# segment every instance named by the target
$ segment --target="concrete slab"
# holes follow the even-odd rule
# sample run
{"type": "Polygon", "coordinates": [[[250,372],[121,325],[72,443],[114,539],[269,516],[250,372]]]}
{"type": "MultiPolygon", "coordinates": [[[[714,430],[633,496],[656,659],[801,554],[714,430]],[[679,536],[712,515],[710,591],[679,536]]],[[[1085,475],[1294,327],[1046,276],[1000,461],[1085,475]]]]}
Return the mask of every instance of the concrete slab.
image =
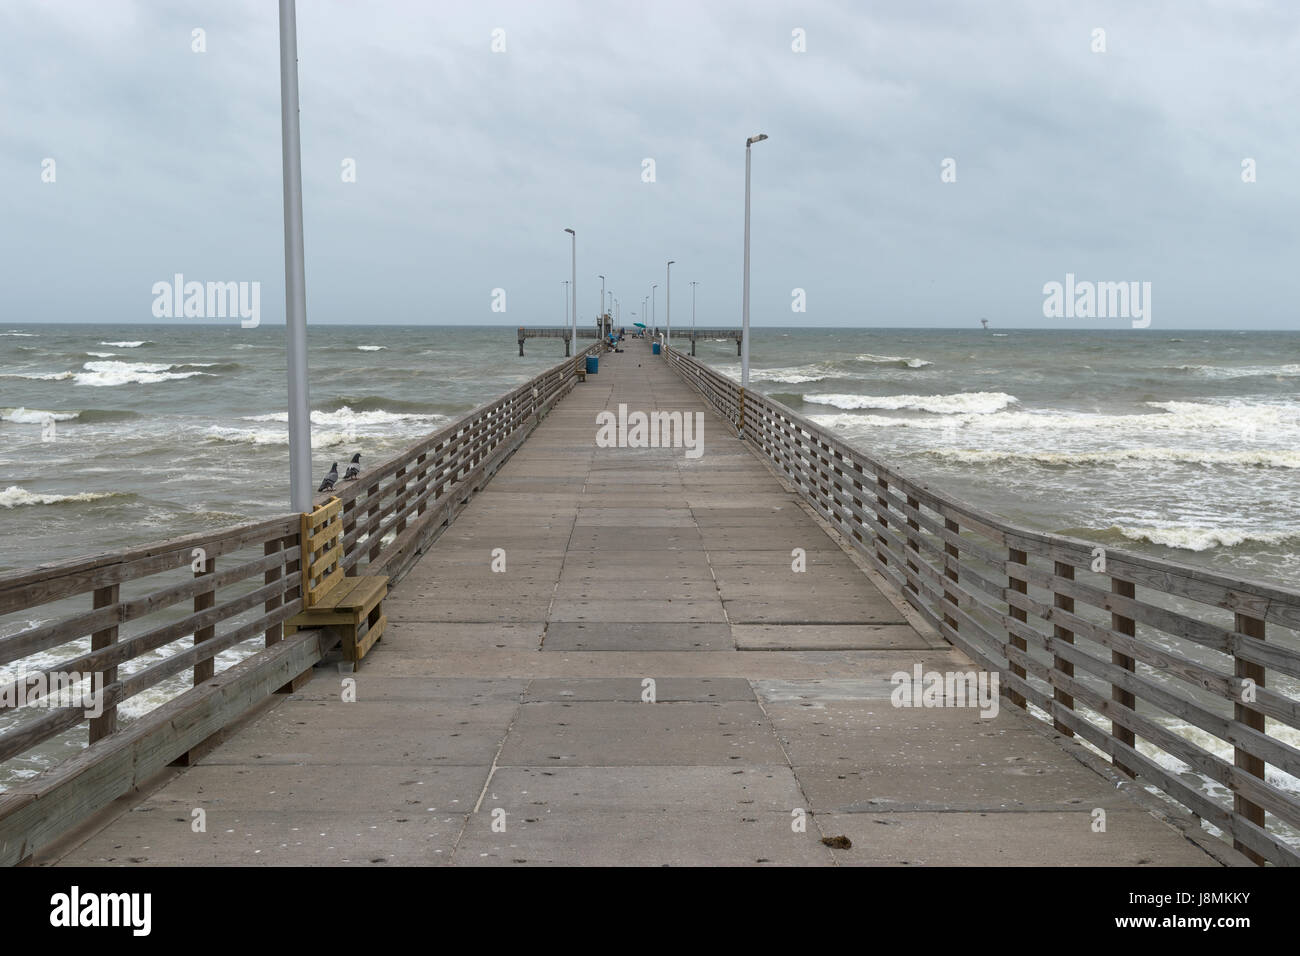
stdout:
{"type": "Polygon", "coordinates": [[[554,622],[548,626],[543,651],[594,650],[599,651],[729,651],[733,649],[731,628],[724,623],[701,623],[677,622],[604,624],[579,622],[554,622]]]}
{"type": "Polygon", "coordinates": [[[576,702],[524,704],[497,761],[500,766],[604,766],[655,765],[668,766],[778,764],[786,760],[756,702],[696,703],[640,703],[576,702]]]}

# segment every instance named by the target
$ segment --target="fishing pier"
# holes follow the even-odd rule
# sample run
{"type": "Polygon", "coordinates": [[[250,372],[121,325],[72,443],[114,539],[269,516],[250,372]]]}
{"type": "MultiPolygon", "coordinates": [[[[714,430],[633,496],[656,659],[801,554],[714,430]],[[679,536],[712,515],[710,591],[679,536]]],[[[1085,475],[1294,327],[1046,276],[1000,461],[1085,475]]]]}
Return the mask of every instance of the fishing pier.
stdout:
{"type": "MultiPolygon", "coordinates": [[[[738,355],[741,355],[742,331],[736,328],[716,329],[693,329],[687,328],[673,331],[673,338],[690,342],[690,356],[696,356],[696,342],[700,340],[735,340],[738,355]]],[[[520,356],[524,356],[524,344],[526,339],[535,338],[556,338],[564,340],[565,356],[570,356],[573,329],[568,327],[518,327],[517,332],[517,341],[520,356]]],[[[602,338],[598,329],[579,327],[577,331],[577,338],[584,340],[602,338]]],[[[647,337],[656,338],[663,330],[646,330],[647,337]]]]}
{"type": "Polygon", "coordinates": [[[325,864],[1294,865],[1300,861],[1300,794],[1285,781],[1300,775],[1291,729],[1300,727],[1300,592],[1021,528],[916,481],[679,350],[634,340],[616,355],[597,342],[319,498],[320,523],[293,512],[165,542],[0,575],[0,623],[30,622],[0,639],[0,665],[102,675],[103,713],[29,704],[0,711],[0,761],[46,760],[0,795],[0,862],[10,865],[325,864]],[[342,661],[339,633],[301,617],[320,573],[387,578],[382,637],[356,661],[342,661]],[[701,455],[670,445],[610,448],[596,442],[598,415],[621,407],[703,421],[701,455]],[[176,695],[147,709],[138,695],[169,681],[176,695]],[[215,669],[220,651],[256,642],[240,662],[215,669]],[[577,378],[587,354],[598,356],[598,372],[577,378]]]}

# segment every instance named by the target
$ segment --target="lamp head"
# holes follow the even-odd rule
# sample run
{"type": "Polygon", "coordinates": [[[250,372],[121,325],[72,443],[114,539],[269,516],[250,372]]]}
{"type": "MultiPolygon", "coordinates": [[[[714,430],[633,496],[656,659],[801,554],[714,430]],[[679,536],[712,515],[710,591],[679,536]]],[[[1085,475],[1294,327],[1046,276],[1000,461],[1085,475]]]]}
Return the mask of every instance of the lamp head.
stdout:
{"type": "Polygon", "coordinates": [[[567,228],[563,231],[565,232],[572,235],[576,236],[575,230],[571,228],[567,228]]]}
{"type": "Polygon", "coordinates": [[[757,135],[749,138],[746,142],[747,148],[753,144],[759,142],[766,140],[768,138],[767,134],[757,134],[757,135]]]}

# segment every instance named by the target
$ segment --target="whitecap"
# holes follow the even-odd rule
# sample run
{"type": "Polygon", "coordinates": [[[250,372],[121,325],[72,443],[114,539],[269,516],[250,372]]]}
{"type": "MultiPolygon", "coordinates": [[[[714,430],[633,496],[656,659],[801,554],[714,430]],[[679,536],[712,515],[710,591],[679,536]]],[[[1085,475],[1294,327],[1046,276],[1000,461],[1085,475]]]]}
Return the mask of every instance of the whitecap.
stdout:
{"type": "Polygon", "coordinates": [[[998,392],[975,392],[944,395],[902,395],[876,396],[852,394],[812,394],[803,396],[805,403],[830,405],[842,409],[918,410],[938,414],[993,414],[1017,402],[1017,398],[1010,394],[998,392]]]}
{"type": "Polygon", "coordinates": [[[46,421],[52,419],[56,421],[69,421],[77,418],[80,413],[74,412],[69,413],[48,411],[37,409],[29,409],[25,407],[0,410],[0,420],[22,424],[42,424],[46,421]]]}
{"type": "Polygon", "coordinates": [[[18,486],[14,485],[0,492],[0,507],[11,508],[18,506],[58,504],[63,503],[87,502],[105,498],[113,497],[116,493],[92,493],[88,492],[72,495],[47,494],[30,492],[18,486]]]}

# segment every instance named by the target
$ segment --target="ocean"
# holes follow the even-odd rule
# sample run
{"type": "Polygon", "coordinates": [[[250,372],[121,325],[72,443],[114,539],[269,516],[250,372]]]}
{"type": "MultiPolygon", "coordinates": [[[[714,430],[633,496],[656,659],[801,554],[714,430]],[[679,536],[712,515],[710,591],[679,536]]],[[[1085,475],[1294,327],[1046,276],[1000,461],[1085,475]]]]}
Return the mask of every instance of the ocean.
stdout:
{"type": "MultiPolygon", "coordinates": [[[[970,503],[1022,524],[1234,573],[1293,585],[1300,571],[1300,332],[1222,332],[833,329],[756,328],[751,347],[753,385],[865,451],[970,503]]],[[[282,327],[34,325],[0,327],[0,524],[6,543],[0,567],[10,569],[185,534],[284,511],[287,507],[287,424],[282,327]]],[[[530,340],[520,359],[513,327],[324,326],[309,330],[314,474],[359,452],[370,464],[558,361],[564,354],[559,340],[530,340]]],[[[699,342],[698,357],[738,379],[734,341],[699,342]]]]}

